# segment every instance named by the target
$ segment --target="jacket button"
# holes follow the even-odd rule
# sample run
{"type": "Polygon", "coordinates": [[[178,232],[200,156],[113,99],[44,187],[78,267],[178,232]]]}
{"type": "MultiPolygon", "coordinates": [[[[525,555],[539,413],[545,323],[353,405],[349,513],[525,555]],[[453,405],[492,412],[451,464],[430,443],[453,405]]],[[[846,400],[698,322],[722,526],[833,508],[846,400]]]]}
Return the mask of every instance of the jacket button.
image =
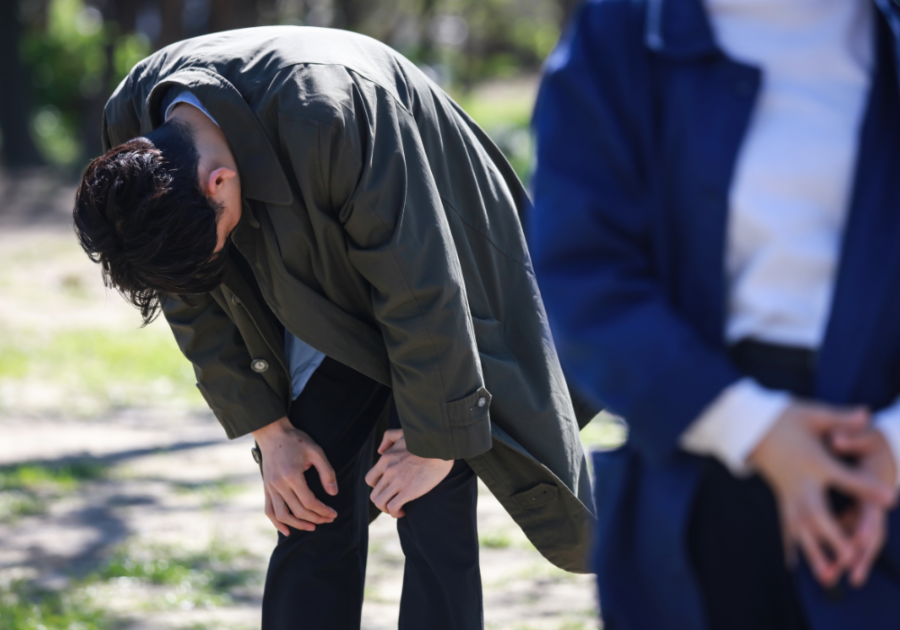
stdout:
{"type": "Polygon", "coordinates": [[[486,398],[482,396],[477,401],[477,405],[480,409],[481,408],[485,407],[486,403],[486,398]]]}
{"type": "Polygon", "coordinates": [[[252,370],[258,373],[262,373],[266,371],[269,367],[268,362],[262,359],[256,359],[251,362],[251,366],[252,370]]]}
{"type": "Polygon", "coordinates": [[[232,294],[231,299],[232,303],[235,305],[241,305],[241,301],[237,296],[236,294],[232,294]]]}

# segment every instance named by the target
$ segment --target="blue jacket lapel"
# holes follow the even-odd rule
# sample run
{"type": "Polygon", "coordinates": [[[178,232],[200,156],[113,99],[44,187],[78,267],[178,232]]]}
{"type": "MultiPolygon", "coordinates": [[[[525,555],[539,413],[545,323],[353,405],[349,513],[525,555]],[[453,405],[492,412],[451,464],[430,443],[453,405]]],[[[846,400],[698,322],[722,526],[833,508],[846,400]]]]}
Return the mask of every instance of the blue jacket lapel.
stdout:
{"type": "Polygon", "coordinates": [[[878,330],[884,303],[890,292],[898,290],[898,272],[900,268],[900,194],[896,174],[890,169],[900,158],[900,126],[895,115],[900,103],[896,70],[895,36],[880,22],[878,34],[878,66],[861,135],[855,185],[844,240],[829,322],[819,360],[817,397],[837,403],[853,403],[858,396],[858,386],[866,371],[866,359],[871,353],[872,344],[878,343],[878,330]]]}

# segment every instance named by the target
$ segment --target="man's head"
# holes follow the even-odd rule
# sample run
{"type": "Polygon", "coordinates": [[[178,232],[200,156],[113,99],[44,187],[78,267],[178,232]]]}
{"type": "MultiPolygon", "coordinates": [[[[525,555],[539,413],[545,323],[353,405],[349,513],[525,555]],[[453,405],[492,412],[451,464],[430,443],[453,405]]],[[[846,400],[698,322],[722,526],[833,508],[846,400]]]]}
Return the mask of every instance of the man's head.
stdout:
{"type": "Polygon", "coordinates": [[[191,120],[172,119],[146,136],[127,141],[92,161],[86,170],[76,197],[74,226],[83,248],[93,260],[101,265],[105,284],[116,289],[140,310],[145,323],[149,323],[159,312],[161,295],[203,293],[220,285],[224,272],[226,238],[240,218],[240,190],[233,161],[224,138],[207,137],[208,129],[197,130],[191,120]],[[220,141],[227,155],[221,155],[220,141]]]}

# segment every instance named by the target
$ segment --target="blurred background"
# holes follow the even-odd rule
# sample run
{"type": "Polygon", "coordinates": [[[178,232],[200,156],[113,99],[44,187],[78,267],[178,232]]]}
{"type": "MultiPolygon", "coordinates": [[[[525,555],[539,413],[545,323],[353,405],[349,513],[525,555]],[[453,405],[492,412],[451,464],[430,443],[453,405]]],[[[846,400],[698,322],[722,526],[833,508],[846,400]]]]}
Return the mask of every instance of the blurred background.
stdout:
{"type": "MultiPolygon", "coordinates": [[[[109,94],[137,61],[168,43],[209,32],[266,24],[299,24],[345,28],[379,38],[411,59],[449,92],[488,131],[526,181],[532,152],[528,125],[542,61],[553,48],[575,0],[0,0],[0,630],[200,629],[258,629],[263,580],[275,533],[263,514],[260,476],[248,453],[252,440],[228,441],[195,388],[192,370],[178,351],[165,322],[140,329],[140,315],[102,285],[97,267],[81,252],[72,233],[70,217],[76,182],[88,159],[100,153],[100,115],[109,94]]],[[[599,627],[591,577],[563,573],[542,559],[483,487],[478,506],[487,628],[581,630],[599,627]]],[[[363,628],[394,629],[402,575],[402,554],[391,518],[381,518],[373,524],[363,628]]],[[[586,445],[612,445],[623,439],[620,425],[601,415],[582,432],[586,445]]]]}
{"type": "Polygon", "coordinates": [[[535,77],[545,56],[549,53],[577,0],[5,0],[0,5],[0,59],[2,163],[8,169],[49,165],[70,176],[77,174],[87,159],[100,153],[100,121],[103,106],[114,88],[136,62],[148,54],[175,41],[212,32],[259,25],[294,24],[350,29],[380,39],[420,65],[429,75],[471,109],[508,152],[522,173],[527,165],[527,123],[535,77]],[[510,86],[502,93],[479,98],[481,90],[499,81],[510,86]]]}

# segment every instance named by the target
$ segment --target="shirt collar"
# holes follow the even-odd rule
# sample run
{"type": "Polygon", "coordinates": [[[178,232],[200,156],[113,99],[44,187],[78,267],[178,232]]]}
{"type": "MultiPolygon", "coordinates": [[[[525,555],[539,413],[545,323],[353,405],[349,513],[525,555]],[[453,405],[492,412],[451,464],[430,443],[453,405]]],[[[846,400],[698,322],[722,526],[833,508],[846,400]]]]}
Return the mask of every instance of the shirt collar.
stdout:
{"type": "Polygon", "coordinates": [[[226,137],[238,166],[243,196],[268,203],[286,205],[292,202],[293,196],[286,176],[277,155],[262,126],[253,111],[234,86],[219,74],[204,68],[187,68],[171,74],[154,86],[147,97],[141,120],[141,132],[145,134],[162,124],[161,100],[172,86],[179,85],[193,93],[219,125],[226,137]]]}

